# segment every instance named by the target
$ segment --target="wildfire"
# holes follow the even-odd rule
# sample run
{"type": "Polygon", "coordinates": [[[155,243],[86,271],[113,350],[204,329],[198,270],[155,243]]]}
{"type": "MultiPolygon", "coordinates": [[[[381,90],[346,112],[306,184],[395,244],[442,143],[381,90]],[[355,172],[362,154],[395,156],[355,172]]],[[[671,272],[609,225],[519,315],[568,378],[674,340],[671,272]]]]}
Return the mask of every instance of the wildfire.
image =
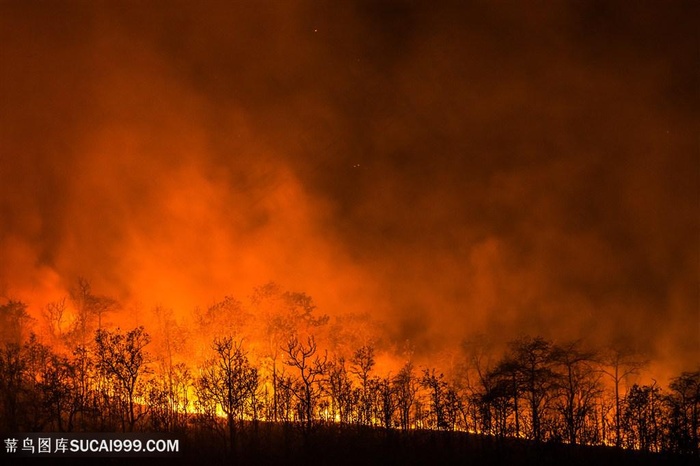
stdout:
{"type": "Polygon", "coordinates": [[[157,3],[136,9],[107,2],[0,2],[0,55],[5,63],[0,88],[0,429],[109,430],[173,430],[228,433],[230,446],[247,423],[294,424],[304,435],[323,425],[409,430],[436,429],[522,439],[682,452],[697,451],[698,433],[698,180],[695,62],[694,25],[686,3],[632,8],[621,2],[602,9],[579,2],[517,8],[455,2],[429,7],[418,2],[370,2],[318,9],[301,0],[258,9],[231,2],[170,8],[157,3]]]}

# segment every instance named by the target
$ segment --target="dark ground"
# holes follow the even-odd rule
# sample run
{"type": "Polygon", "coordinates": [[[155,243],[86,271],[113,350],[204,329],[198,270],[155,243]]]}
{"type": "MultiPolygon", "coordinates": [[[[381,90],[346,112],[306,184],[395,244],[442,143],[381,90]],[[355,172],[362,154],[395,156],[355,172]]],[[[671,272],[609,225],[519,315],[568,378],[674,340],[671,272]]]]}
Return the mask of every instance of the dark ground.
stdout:
{"type": "Polygon", "coordinates": [[[295,426],[288,425],[260,424],[255,436],[251,430],[239,432],[235,457],[228,452],[221,438],[198,436],[182,437],[182,456],[174,458],[16,458],[0,457],[3,466],[16,464],[67,465],[200,465],[212,466],[229,464],[246,465],[384,465],[392,464],[407,465],[561,465],[569,466],[588,465],[604,466],[645,465],[698,465],[698,458],[620,450],[607,447],[572,447],[568,445],[549,443],[537,445],[531,442],[513,439],[500,439],[457,432],[419,431],[388,431],[363,427],[340,427],[336,425],[320,427],[306,435],[295,426]]]}

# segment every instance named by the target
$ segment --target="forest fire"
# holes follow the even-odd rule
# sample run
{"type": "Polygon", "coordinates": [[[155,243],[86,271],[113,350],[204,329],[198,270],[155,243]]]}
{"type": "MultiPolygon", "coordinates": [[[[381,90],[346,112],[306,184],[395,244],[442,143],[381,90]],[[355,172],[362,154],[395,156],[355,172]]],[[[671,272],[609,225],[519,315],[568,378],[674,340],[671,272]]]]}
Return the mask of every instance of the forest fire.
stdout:
{"type": "Polygon", "coordinates": [[[237,449],[237,433],[250,423],[298,424],[306,436],[318,425],[365,426],[407,430],[432,429],[551,442],[555,439],[574,445],[608,445],[655,452],[697,453],[700,372],[685,372],[671,379],[668,388],[637,382],[648,364],[643,354],[628,347],[593,348],[581,340],[556,342],[540,337],[522,337],[511,341],[502,355],[484,335],[463,341],[458,363],[453,363],[446,374],[429,363],[445,363],[444,359],[424,360],[410,351],[399,354],[376,334],[355,335],[317,312],[312,299],[304,293],[284,291],[273,282],[254,289],[247,304],[229,297],[204,309],[196,309],[188,322],[177,318],[172,311],[158,306],[151,312],[151,334],[142,326],[123,331],[113,322],[121,311],[116,300],[93,293],[90,283],[81,277],[66,298],[45,305],[40,323],[28,315],[26,304],[12,300],[2,306],[4,348],[0,354],[5,429],[12,431],[41,428],[51,431],[111,430],[129,432],[144,430],[179,432],[191,429],[216,432],[225,426],[229,448],[237,449]],[[377,366],[379,352],[392,353],[395,365],[377,366]],[[9,407],[26,406],[21,412],[9,407]]]}
{"type": "Polygon", "coordinates": [[[698,90],[690,33],[694,31],[687,4],[626,6],[565,3],[511,8],[504,5],[423,5],[412,2],[343,2],[335,7],[297,0],[269,5],[179,3],[177,8],[152,3],[134,8],[118,2],[43,4],[9,1],[0,6],[0,55],[4,63],[0,84],[0,432],[183,432],[198,438],[223,439],[224,450],[234,455],[293,426],[305,441],[323,429],[350,437],[351,427],[387,432],[466,432],[490,438],[698,455],[700,411],[699,207],[700,161],[695,133],[698,90]]]}

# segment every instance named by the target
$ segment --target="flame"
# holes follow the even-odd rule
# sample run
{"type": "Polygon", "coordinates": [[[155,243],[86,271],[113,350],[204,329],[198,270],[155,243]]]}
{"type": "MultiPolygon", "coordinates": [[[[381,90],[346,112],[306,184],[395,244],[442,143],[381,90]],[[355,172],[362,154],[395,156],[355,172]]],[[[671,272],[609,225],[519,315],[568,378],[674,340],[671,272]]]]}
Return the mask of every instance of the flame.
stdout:
{"type": "MultiPolygon", "coordinates": [[[[518,23],[516,49],[485,33],[489,27],[468,27],[451,12],[408,8],[399,24],[419,23],[430,27],[374,27],[387,21],[384,13],[342,8],[342,19],[327,11],[318,18],[338,28],[310,28],[307,5],[291,2],[269,17],[229,3],[205,12],[163,12],[155,5],[142,12],[154,25],[144,30],[140,11],[113,11],[113,6],[80,4],[46,15],[29,4],[3,9],[1,52],[9,66],[0,88],[2,167],[0,174],[0,304],[12,298],[27,303],[35,331],[60,352],[71,353],[63,340],[81,313],[69,297],[78,277],[87,277],[96,296],[111,297],[120,304],[104,314],[104,328],[146,326],[153,339],[149,352],[195,368],[208,357],[213,336],[223,329],[245,340],[252,360],[261,367],[273,359],[281,367],[278,350],[285,340],[270,334],[266,313],[249,299],[256,288],[275,281],[283,291],[306,293],[329,324],[316,328],[320,352],[350,358],[353,350],[369,343],[377,347],[377,374],[395,373],[408,358],[420,365],[456,369],[461,341],[479,333],[491,334],[499,355],[509,340],[526,333],[558,340],[583,339],[598,347],[617,342],[648,350],[654,363],[640,378],[668,379],[700,361],[697,333],[698,221],[695,119],[687,104],[696,91],[687,78],[690,27],[675,20],[691,16],[666,7],[649,34],[665,46],[648,49],[622,40],[631,31],[600,27],[601,38],[553,35],[535,45],[529,38],[577,27],[588,30],[591,16],[571,6],[536,12],[518,23]],[[198,320],[229,296],[242,305],[207,328],[198,320]],[[61,324],[46,322],[46,307],[65,298],[68,304],[61,324]],[[157,308],[171,310],[169,324],[161,323],[157,308]],[[77,18],[89,18],[90,28],[73,27],[77,18]],[[595,42],[621,44],[601,49],[595,42]],[[604,55],[591,61],[591,49],[604,55]]],[[[645,9],[618,15],[631,18],[624,28],[646,23],[645,9]]],[[[489,21],[512,21],[512,13],[495,6],[489,21]]]]}

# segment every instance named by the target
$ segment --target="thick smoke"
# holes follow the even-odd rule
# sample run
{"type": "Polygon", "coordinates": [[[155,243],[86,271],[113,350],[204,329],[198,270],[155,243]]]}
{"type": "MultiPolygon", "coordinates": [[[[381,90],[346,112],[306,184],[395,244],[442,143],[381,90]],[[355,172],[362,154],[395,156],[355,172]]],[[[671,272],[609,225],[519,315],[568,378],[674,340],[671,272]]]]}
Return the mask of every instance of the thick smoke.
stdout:
{"type": "Polygon", "coordinates": [[[444,6],[398,2],[167,3],[84,2],[2,2],[0,18],[0,158],[0,290],[5,298],[22,298],[35,309],[63,294],[79,275],[90,279],[97,290],[146,309],[161,303],[183,314],[231,294],[243,297],[254,287],[271,280],[312,295],[322,311],[331,315],[368,314],[381,321],[385,340],[410,343],[424,355],[457,346],[462,338],[480,331],[504,340],[521,333],[606,342],[623,339],[650,350],[669,372],[700,361],[698,275],[699,150],[697,140],[698,69],[692,31],[693,3],[610,5],[594,2],[512,6],[484,4],[444,6]]]}

